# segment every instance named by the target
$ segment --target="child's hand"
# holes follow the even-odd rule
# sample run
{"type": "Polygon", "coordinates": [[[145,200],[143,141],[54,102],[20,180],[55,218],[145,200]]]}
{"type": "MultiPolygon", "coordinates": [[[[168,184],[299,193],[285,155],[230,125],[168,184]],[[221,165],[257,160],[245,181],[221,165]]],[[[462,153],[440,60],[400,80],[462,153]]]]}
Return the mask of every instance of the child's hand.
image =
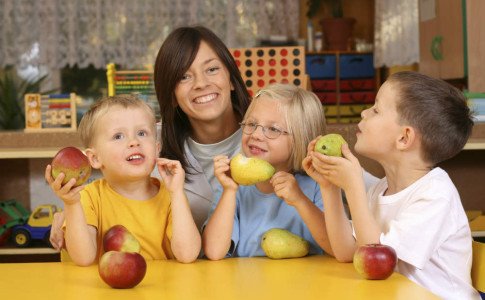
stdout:
{"type": "Polygon", "coordinates": [[[238,188],[238,184],[227,174],[230,172],[230,159],[225,155],[218,155],[213,158],[214,164],[214,172],[215,176],[218,180],[223,188],[226,190],[230,189],[235,190],[239,189],[238,188]]]}
{"type": "Polygon", "coordinates": [[[181,164],[178,160],[171,160],[164,158],[157,158],[157,164],[159,172],[166,187],[169,192],[172,193],[179,191],[183,191],[185,180],[185,172],[181,164]]]}
{"type": "Polygon", "coordinates": [[[307,155],[303,161],[302,164],[303,169],[304,169],[308,176],[309,176],[314,180],[323,188],[329,187],[333,184],[325,178],[319,171],[314,168],[313,163],[313,156],[315,145],[317,141],[321,136],[318,136],[318,137],[311,141],[308,146],[307,149],[307,155]]]}
{"type": "Polygon", "coordinates": [[[71,205],[76,203],[80,201],[80,192],[85,186],[72,187],[77,183],[75,178],[70,179],[66,184],[62,185],[62,181],[66,178],[64,173],[60,173],[58,177],[54,179],[51,174],[52,166],[48,164],[45,171],[45,178],[51,188],[58,197],[67,205],[71,205]]]}
{"type": "Polygon", "coordinates": [[[342,151],[343,157],[337,157],[327,156],[317,152],[311,153],[312,167],[327,180],[345,190],[349,189],[360,181],[362,181],[362,168],[358,160],[351,152],[347,144],[342,145],[342,151]]]}
{"type": "Polygon", "coordinates": [[[292,174],[286,173],[288,172],[279,171],[271,178],[270,182],[273,186],[276,195],[284,200],[288,205],[295,206],[299,201],[305,197],[304,193],[301,190],[295,178],[292,174]]]}

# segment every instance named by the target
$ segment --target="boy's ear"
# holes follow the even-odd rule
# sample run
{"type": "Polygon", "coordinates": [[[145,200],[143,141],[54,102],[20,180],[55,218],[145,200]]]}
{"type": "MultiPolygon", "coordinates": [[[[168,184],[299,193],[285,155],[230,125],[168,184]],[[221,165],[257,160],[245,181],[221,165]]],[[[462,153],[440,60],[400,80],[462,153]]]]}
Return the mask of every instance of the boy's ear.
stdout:
{"type": "Polygon", "coordinates": [[[416,139],[417,138],[415,129],[412,127],[407,126],[403,127],[400,135],[397,141],[396,140],[396,145],[398,150],[406,150],[413,146],[414,143],[416,139]]]}
{"type": "Polygon", "coordinates": [[[92,168],[96,169],[100,169],[101,167],[101,163],[98,159],[95,149],[91,148],[87,148],[85,151],[86,155],[87,156],[92,168]]]}

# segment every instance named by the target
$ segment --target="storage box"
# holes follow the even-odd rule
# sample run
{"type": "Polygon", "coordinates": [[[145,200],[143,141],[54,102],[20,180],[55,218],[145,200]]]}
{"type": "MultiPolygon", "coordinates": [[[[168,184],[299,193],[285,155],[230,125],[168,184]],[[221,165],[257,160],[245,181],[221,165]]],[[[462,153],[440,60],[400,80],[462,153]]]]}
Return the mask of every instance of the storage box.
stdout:
{"type": "Polygon", "coordinates": [[[336,78],[336,55],[306,55],[306,70],[308,75],[313,79],[336,78]]]}
{"type": "Polygon", "coordinates": [[[375,77],[375,70],[373,64],[373,54],[341,54],[340,57],[340,78],[343,79],[375,77]]]}

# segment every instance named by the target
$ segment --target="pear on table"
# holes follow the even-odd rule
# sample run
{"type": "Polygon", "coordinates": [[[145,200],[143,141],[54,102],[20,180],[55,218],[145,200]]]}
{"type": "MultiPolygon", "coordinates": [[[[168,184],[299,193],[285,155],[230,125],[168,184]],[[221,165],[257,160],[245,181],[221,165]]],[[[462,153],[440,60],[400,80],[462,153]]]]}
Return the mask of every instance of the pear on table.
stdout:
{"type": "Polygon", "coordinates": [[[264,233],[261,240],[261,246],[267,257],[274,259],[295,258],[306,256],[309,252],[310,245],[308,241],[301,237],[287,230],[279,228],[272,228],[264,233]]]}
{"type": "Polygon", "coordinates": [[[251,185],[269,180],[273,176],[275,172],[275,168],[271,164],[264,160],[254,157],[246,157],[240,153],[231,159],[230,166],[231,176],[235,182],[241,185],[251,185]]]}

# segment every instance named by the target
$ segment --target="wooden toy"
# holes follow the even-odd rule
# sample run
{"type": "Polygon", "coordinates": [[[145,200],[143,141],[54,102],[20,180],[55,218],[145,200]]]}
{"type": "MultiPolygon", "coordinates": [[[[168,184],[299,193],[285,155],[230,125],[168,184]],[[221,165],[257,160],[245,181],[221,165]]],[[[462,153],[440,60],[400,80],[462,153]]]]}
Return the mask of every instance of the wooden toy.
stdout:
{"type": "Polygon", "coordinates": [[[117,70],[115,64],[111,63],[107,65],[108,96],[112,96],[120,94],[136,94],[141,99],[147,102],[153,109],[158,117],[160,109],[156,96],[153,81],[153,70],[148,69],[142,70],[117,70]]]}
{"type": "Polygon", "coordinates": [[[245,48],[232,48],[230,51],[234,58],[247,88],[252,97],[258,90],[267,85],[275,82],[282,83],[289,83],[307,89],[309,88],[309,81],[305,72],[305,52],[304,47],[300,46],[290,47],[267,47],[245,48]]]}
{"type": "Polygon", "coordinates": [[[25,132],[46,131],[76,131],[77,127],[77,123],[75,93],[69,94],[53,94],[49,95],[33,94],[27,94],[24,96],[25,108],[25,132]]]}

